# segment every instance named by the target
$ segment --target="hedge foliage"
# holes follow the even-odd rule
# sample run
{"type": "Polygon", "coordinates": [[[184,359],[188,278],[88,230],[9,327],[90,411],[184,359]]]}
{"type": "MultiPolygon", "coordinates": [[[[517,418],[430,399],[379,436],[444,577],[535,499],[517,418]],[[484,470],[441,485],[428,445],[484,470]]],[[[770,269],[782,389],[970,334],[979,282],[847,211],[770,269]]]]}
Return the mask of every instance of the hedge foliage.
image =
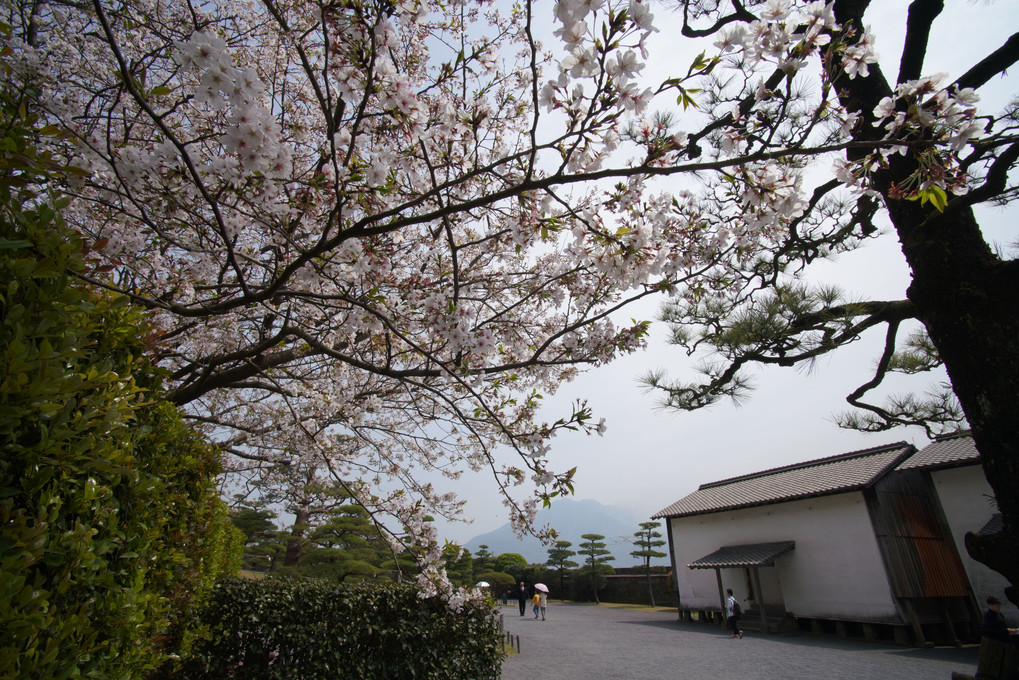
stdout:
{"type": "Polygon", "coordinates": [[[52,168],[34,156],[32,121],[8,105],[0,111],[0,295],[0,667],[2,678],[141,678],[172,654],[186,652],[194,609],[219,575],[237,569],[241,544],[216,493],[217,451],[186,425],[177,409],[160,399],[158,375],[144,358],[146,327],[142,314],[120,297],[93,293],[71,274],[83,271],[83,246],[63,224],[58,213],[67,203],[47,195],[45,185],[52,168]]]}
{"type": "Polygon", "coordinates": [[[502,655],[499,628],[490,605],[473,604],[457,614],[438,598],[419,600],[415,588],[385,580],[340,584],[325,581],[270,578],[261,581],[227,580],[218,584],[203,614],[203,624],[213,633],[205,644],[196,644],[192,658],[183,667],[179,677],[191,680],[233,678],[239,680],[426,680],[483,680],[499,677],[502,655]]]}

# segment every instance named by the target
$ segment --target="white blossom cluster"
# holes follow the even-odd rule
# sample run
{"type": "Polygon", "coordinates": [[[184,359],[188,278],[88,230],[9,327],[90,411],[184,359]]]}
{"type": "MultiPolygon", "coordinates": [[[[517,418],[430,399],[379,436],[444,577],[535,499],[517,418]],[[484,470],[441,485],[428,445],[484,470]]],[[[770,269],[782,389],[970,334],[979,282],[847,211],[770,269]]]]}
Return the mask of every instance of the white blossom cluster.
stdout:
{"type": "MultiPolygon", "coordinates": [[[[558,78],[545,82],[540,91],[538,104],[548,111],[563,111],[569,118],[572,126],[597,113],[597,98],[604,95],[612,97],[618,106],[629,115],[639,115],[648,107],[654,95],[653,90],[638,83],[647,55],[645,44],[652,32],[656,31],[648,4],[639,0],[620,2],[609,0],[560,0],[555,7],[555,15],[558,25],[555,32],[566,48],[566,56],[557,64],[558,78]],[[607,22],[620,18],[609,30],[607,22]],[[612,31],[603,35],[602,29],[612,31]]],[[[600,145],[582,149],[567,160],[572,171],[598,169],[618,142],[617,133],[610,128],[600,132],[600,145]]]]}
{"type": "MultiPolygon", "coordinates": [[[[234,67],[228,53],[225,41],[210,32],[197,32],[188,41],[176,41],[181,66],[186,69],[194,69],[202,75],[194,96],[195,103],[206,105],[213,110],[229,109],[226,117],[227,129],[219,138],[224,152],[238,160],[231,169],[240,174],[234,181],[240,184],[245,176],[260,174],[272,179],[280,179],[289,176],[291,169],[289,148],[281,143],[279,124],[264,104],[265,90],[257,71],[252,66],[242,70],[234,67]]],[[[224,171],[231,166],[223,165],[224,171]]]]}
{"type": "Polygon", "coordinates": [[[968,177],[958,169],[958,156],[972,139],[984,132],[984,124],[979,121],[975,105],[980,99],[973,89],[944,88],[945,73],[898,84],[893,97],[885,97],[873,112],[877,122],[884,130],[887,144],[858,162],[839,160],[834,163],[834,175],[848,187],[863,193],[874,193],[868,181],[872,173],[886,164],[889,157],[898,154],[912,156],[920,160],[918,170],[892,194],[892,198],[908,198],[934,188],[961,196],[968,191],[968,177]]]}

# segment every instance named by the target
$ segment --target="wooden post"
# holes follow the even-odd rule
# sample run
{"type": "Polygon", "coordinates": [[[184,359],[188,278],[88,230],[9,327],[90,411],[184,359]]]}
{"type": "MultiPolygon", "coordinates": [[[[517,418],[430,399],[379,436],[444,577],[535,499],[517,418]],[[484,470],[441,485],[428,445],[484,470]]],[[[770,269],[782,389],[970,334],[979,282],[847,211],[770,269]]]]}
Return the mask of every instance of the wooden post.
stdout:
{"type": "Polygon", "coordinates": [[[939,597],[937,600],[942,618],[946,626],[952,637],[953,643],[957,647],[962,645],[961,637],[959,634],[952,616],[945,604],[945,598],[939,597]]]}
{"type": "Polygon", "coordinates": [[[676,606],[678,611],[681,609],[682,602],[680,592],[679,571],[677,567],[676,556],[673,540],[672,522],[670,518],[665,518],[665,523],[667,531],[667,538],[672,569],[673,582],[676,606]]]}
{"type": "Polygon", "coordinates": [[[715,568],[720,601],[721,614],[720,619],[721,628],[725,626],[727,622],[725,596],[723,585],[720,573],[720,568],[716,567],[715,568]]]}
{"type": "Polygon", "coordinates": [[[753,578],[759,605],[761,621],[761,631],[764,635],[768,633],[767,618],[759,573],[759,567],[755,566],[753,569],[753,578]]]}
{"type": "Polygon", "coordinates": [[[902,598],[904,602],[908,618],[914,633],[916,644],[923,645],[926,641],[926,639],[922,629],[922,626],[917,615],[911,599],[909,598],[902,598]]]}

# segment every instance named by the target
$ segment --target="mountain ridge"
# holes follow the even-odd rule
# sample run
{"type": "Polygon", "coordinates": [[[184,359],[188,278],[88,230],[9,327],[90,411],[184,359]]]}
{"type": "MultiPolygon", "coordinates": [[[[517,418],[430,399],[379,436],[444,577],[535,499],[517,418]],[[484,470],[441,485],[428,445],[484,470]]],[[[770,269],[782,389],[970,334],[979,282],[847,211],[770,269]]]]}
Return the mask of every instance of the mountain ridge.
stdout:
{"type": "MultiPolygon", "coordinates": [[[[594,500],[556,499],[549,508],[543,508],[538,512],[535,525],[539,527],[549,526],[557,531],[558,539],[572,542],[571,550],[578,550],[582,534],[594,533],[606,536],[603,541],[615,559],[610,564],[615,567],[628,567],[637,565],[640,560],[629,554],[638,548],[633,544],[633,534],[640,529],[639,524],[647,519],[637,517],[634,513],[619,507],[606,505],[594,500]]],[[[494,556],[507,552],[520,554],[531,564],[547,562],[549,548],[533,537],[518,539],[513,533],[509,522],[496,529],[473,537],[463,545],[474,555],[481,545],[487,545],[490,553],[494,556]]],[[[653,564],[664,563],[656,560],[653,564]]],[[[574,561],[582,561],[575,556],[574,561]]]]}

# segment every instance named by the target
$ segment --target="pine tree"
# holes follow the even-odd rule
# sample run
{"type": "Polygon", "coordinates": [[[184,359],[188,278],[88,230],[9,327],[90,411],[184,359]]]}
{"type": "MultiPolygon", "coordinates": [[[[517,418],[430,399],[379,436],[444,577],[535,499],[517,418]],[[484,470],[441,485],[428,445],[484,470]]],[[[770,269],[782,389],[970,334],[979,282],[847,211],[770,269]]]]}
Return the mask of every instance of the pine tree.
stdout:
{"type": "Polygon", "coordinates": [[[656,530],[662,525],[658,521],[640,522],[641,530],[634,533],[635,539],[632,543],[639,548],[629,554],[643,560],[647,580],[647,584],[651,607],[656,607],[651,581],[650,561],[654,558],[663,558],[668,554],[655,549],[666,544],[661,538],[661,533],[656,530]]]}
{"type": "Polygon", "coordinates": [[[560,592],[564,597],[565,593],[565,588],[564,584],[565,570],[578,567],[578,563],[568,559],[574,556],[578,553],[570,549],[572,542],[559,540],[552,547],[548,549],[548,559],[546,563],[549,568],[554,569],[558,572],[560,592]]]}
{"type": "Polygon", "coordinates": [[[590,533],[581,535],[586,540],[580,544],[580,554],[585,556],[585,564],[581,572],[589,577],[595,602],[599,604],[598,591],[604,585],[604,575],[607,570],[612,571],[607,562],[615,559],[605,547],[603,535],[590,533]]]}

